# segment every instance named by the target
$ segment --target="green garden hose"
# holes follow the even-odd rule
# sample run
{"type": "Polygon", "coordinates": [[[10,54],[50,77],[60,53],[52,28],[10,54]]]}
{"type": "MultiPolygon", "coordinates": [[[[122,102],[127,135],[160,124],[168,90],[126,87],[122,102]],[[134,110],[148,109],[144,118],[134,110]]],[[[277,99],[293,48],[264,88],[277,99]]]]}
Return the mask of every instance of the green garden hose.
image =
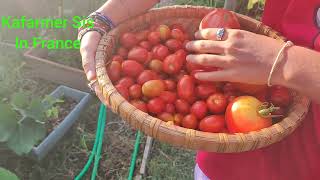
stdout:
{"type": "Polygon", "coordinates": [[[104,129],[106,121],[106,107],[102,104],[101,103],[99,111],[99,115],[97,125],[97,129],[95,141],[93,148],[88,161],[83,169],[75,179],[76,180],[81,180],[82,178],[87,172],[92,164],[93,158],[95,158],[94,169],[93,174],[92,172],[91,180],[94,180],[96,176],[98,166],[100,158],[100,156],[102,145],[104,133],[104,129]]]}
{"type": "Polygon", "coordinates": [[[135,168],[136,161],[139,149],[141,136],[141,132],[139,130],[136,134],[136,138],[135,143],[134,150],[132,154],[131,164],[130,166],[128,180],[132,180],[135,168]]]}
{"type": "Polygon", "coordinates": [[[96,177],[99,164],[101,157],[102,144],[103,144],[104,131],[106,122],[106,109],[104,106],[103,110],[102,117],[100,120],[104,123],[101,123],[101,127],[99,128],[98,126],[98,129],[100,129],[100,136],[99,136],[97,152],[95,156],[95,159],[94,166],[91,178],[91,180],[95,180],[95,176],[96,177]]]}
{"type": "MultiPolygon", "coordinates": [[[[105,129],[107,113],[106,108],[102,103],[99,110],[99,115],[97,124],[97,128],[95,140],[93,148],[89,158],[86,164],[78,176],[75,177],[75,180],[81,180],[83,177],[88,171],[92,163],[92,162],[94,158],[94,165],[93,170],[91,176],[91,180],[95,180],[101,156],[102,144],[103,144],[104,130],[105,129]]],[[[136,137],[134,149],[132,156],[129,172],[128,180],[132,180],[135,168],[136,161],[139,150],[141,136],[141,132],[139,130],[136,134],[136,137]]]]}

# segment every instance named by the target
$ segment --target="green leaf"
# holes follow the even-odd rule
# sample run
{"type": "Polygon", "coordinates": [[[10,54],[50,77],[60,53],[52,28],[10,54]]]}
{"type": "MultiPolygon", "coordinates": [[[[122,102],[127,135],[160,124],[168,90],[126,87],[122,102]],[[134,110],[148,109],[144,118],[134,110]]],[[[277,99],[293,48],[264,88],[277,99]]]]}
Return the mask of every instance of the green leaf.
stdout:
{"type": "Polygon", "coordinates": [[[52,108],[55,104],[59,103],[63,103],[64,101],[64,100],[52,97],[52,96],[47,95],[44,99],[44,103],[43,103],[46,108],[47,109],[48,109],[52,108]]]}
{"type": "Polygon", "coordinates": [[[35,98],[31,101],[30,105],[26,111],[25,109],[25,114],[26,116],[38,121],[44,122],[46,120],[45,111],[46,111],[45,108],[42,103],[40,98],[35,98]]]}
{"type": "Polygon", "coordinates": [[[17,110],[20,109],[26,109],[28,106],[30,102],[30,99],[29,101],[30,94],[29,94],[25,92],[17,92],[19,93],[14,93],[11,97],[11,102],[12,106],[14,106],[17,110]]]}
{"type": "Polygon", "coordinates": [[[46,111],[46,114],[47,118],[58,118],[59,116],[59,108],[57,107],[52,107],[52,108],[46,111]]]}
{"type": "Polygon", "coordinates": [[[15,132],[12,136],[8,141],[7,143],[8,147],[16,153],[16,154],[21,155],[29,153],[33,147],[34,146],[41,140],[45,137],[46,133],[46,129],[44,125],[36,122],[34,120],[30,119],[26,119],[16,126],[16,128],[15,132]]]}
{"type": "Polygon", "coordinates": [[[19,180],[19,178],[13,173],[8,170],[5,169],[0,167],[0,179],[3,180],[19,180]]]}
{"type": "Polygon", "coordinates": [[[18,114],[13,110],[12,110],[10,105],[4,104],[0,104],[0,142],[4,142],[8,141],[8,140],[13,133],[18,121],[18,114]]]}

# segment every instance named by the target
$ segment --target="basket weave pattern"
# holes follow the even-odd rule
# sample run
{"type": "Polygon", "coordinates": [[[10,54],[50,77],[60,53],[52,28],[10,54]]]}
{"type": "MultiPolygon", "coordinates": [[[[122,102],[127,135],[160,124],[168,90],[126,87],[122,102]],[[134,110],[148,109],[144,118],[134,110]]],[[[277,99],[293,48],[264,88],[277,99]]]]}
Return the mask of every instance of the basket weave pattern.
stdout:
{"type": "MultiPolygon", "coordinates": [[[[195,32],[198,28],[200,21],[212,8],[205,7],[185,6],[170,6],[151,10],[141,16],[135,17],[123,23],[101,38],[96,55],[96,69],[99,86],[103,93],[105,100],[104,104],[109,104],[113,112],[118,114],[134,128],[140,130],[146,134],[159,140],[173,145],[196,150],[201,150],[224,153],[239,152],[248,151],[264,147],[279,141],[294,131],[300,124],[308,111],[310,102],[307,98],[296,93],[293,93],[294,100],[287,117],[280,122],[269,127],[258,131],[247,133],[228,134],[224,133],[208,133],[172,125],[149,115],[137,109],[124,99],[117,91],[108,77],[106,67],[114,51],[118,46],[118,40],[121,34],[131,31],[140,30],[145,28],[154,23],[163,23],[168,24],[177,23],[182,23],[187,30],[191,33],[195,32]]],[[[237,14],[238,19],[241,25],[241,29],[268,36],[283,42],[285,38],[275,31],[259,22],[243,15],[237,14]]]]}

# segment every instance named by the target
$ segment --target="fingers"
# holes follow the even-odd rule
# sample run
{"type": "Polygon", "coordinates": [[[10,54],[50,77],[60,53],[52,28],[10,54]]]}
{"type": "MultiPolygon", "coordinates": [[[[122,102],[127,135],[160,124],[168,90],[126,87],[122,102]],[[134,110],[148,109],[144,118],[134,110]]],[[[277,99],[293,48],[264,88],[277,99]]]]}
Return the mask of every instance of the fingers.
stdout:
{"type": "Polygon", "coordinates": [[[92,89],[93,88],[95,92],[97,97],[98,97],[101,102],[106,103],[108,104],[106,104],[109,108],[110,104],[109,106],[108,102],[106,102],[102,92],[102,90],[100,86],[98,86],[98,82],[96,82],[92,85],[92,89]]]}
{"type": "Polygon", "coordinates": [[[204,72],[196,73],[195,76],[198,79],[204,81],[215,81],[219,82],[224,81],[228,81],[233,82],[233,80],[236,75],[236,73],[232,70],[227,69],[227,70],[216,71],[210,72],[204,72]]]}
{"type": "Polygon", "coordinates": [[[202,53],[207,53],[220,54],[224,53],[224,49],[223,43],[219,42],[220,41],[202,40],[197,40],[195,41],[191,41],[186,44],[186,48],[190,51],[192,51],[202,53]]]}
{"type": "MultiPolygon", "coordinates": [[[[216,41],[217,39],[217,35],[216,37],[217,29],[219,28],[206,28],[208,29],[203,29],[196,32],[195,34],[195,38],[198,39],[203,39],[212,40],[216,41]]],[[[224,36],[223,34],[222,41],[226,41],[224,40],[228,39],[228,35],[230,31],[233,31],[229,29],[225,29],[224,36]]]]}
{"type": "Polygon", "coordinates": [[[95,63],[95,55],[101,35],[97,32],[91,31],[93,32],[89,32],[83,36],[81,43],[80,51],[82,58],[82,65],[86,74],[88,80],[91,81],[95,79],[96,78],[95,63]]]}
{"type": "Polygon", "coordinates": [[[187,57],[187,61],[189,61],[193,63],[205,66],[211,66],[224,68],[231,67],[233,64],[233,58],[229,56],[225,56],[209,54],[199,54],[197,55],[188,55],[187,57]]]}

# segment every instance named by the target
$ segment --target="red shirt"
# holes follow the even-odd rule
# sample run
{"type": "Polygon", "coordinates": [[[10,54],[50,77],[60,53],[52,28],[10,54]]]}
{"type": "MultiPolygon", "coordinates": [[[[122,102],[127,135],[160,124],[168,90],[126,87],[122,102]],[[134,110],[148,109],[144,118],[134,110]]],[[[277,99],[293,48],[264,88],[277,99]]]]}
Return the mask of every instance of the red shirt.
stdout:
{"type": "MultiPolygon", "coordinates": [[[[222,154],[199,151],[197,155],[197,163],[206,176],[214,180],[315,180],[320,179],[320,106],[313,103],[307,116],[301,125],[290,135],[280,142],[258,150],[240,153],[222,154]]],[[[319,36],[320,30],[320,0],[267,0],[263,20],[263,22],[278,31],[298,45],[318,50],[320,50],[320,40],[319,36]]]]}

